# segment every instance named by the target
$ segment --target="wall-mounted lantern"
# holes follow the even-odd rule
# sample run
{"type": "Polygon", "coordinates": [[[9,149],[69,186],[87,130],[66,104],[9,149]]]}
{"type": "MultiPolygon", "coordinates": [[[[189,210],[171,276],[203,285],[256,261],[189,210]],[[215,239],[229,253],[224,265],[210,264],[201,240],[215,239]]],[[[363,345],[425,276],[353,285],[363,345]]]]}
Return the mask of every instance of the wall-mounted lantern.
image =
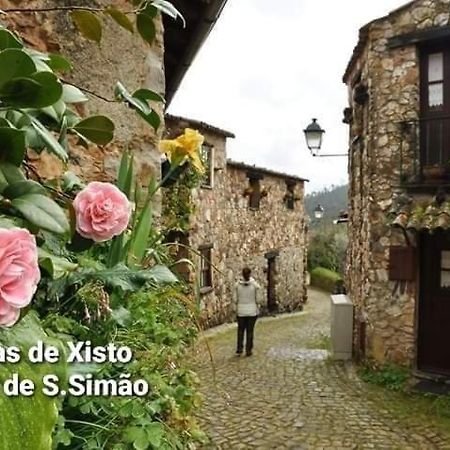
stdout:
{"type": "Polygon", "coordinates": [[[316,156],[321,148],[324,131],[317,122],[317,119],[314,118],[310,124],[306,128],[304,131],[305,136],[307,145],[313,156],[316,156]]]}

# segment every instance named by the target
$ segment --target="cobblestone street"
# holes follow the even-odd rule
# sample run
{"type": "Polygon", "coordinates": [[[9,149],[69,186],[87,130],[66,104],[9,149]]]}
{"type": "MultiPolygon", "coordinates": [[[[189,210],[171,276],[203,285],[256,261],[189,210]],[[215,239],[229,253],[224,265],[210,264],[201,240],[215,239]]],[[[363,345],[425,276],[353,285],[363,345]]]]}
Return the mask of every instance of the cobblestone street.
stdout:
{"type": "Polygon", "coordinates": [[[436,421],[423,412],[416,412],[414,399],[406,399],[401,395],[368,385],[359,380],[351,364],[330,361],[326,349],[329,330],[329,296],[317,291],[310,291],[305,312],[294,315],[259,320],[255,332],[255,350],[252,357],[235,357],[235,327],[225,327],[225,331],[213,330],[206,333],[214,360],[212,365],[205,343],[200,342],[197,351],[195,369],[200,377],[205,403],[198,420],[211,439],[205,449],[374,449],[450,449],[450,422],[436,421]]]}

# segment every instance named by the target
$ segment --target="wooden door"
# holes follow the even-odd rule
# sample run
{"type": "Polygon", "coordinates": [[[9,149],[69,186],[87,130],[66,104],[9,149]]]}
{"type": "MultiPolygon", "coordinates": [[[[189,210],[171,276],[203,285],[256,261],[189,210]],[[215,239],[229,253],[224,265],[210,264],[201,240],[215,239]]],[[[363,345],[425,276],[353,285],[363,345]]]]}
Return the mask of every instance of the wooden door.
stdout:
{"type": "Polygon", "coordinates": [[[421,148],[420,157],[422,167],[435,165],[448,167],[450,158],[450,42],[434,45],[429,45],[422,48],[421,53],[421,91],[420,144],[421,148]]]}
{"type": "Polygon", "coordinates": [[[277,308],[276,291],[276,279],[275,281],[276,273],[276,257],[272,257],[267,260],[268,261],[267,276],[267,303],[269,312],[275,312],[277,308]]]}
{"type": "Polygon", "coordinates": [[[421,289],[419,303],[418,356],[418,367],[421,371],[445,375],[450,375],[450,233],[437,232],[433,234],[423,234],[422,239],[420,267],[421,279],[421,289]]]}

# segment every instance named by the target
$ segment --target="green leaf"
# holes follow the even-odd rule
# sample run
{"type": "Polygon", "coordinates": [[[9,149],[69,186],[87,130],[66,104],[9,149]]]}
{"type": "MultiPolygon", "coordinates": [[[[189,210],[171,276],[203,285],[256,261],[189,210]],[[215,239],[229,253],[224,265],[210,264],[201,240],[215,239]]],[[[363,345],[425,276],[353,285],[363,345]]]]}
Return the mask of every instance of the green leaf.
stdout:
{"type": "Polygon", "coordinates": [[[126,150],[122,155],[121,162],[119,168],[117,186],[120,190],[126,194],[126,182],[128,175],[132,157],[130,155],[126,150]]]}
{"type": "Polygon", "coordinates": [[[99,280],[114,288],[119,288],[125,291],[133,291],[138,289],[146,282],[151,282],[159,284],[169,284],[179,282],[175,275],[165,266],[156,265],[150,269],[132,270],[123,264],[119,264],[111,269],[99,270],[95,270],[91,269],[77,272],[73,276],[71,280],[72,285],[87,280],[99,280]]]}
{"type": "Polygon", "coordinates": [[[162,424],[158,422],[154,422],[145,426],[145,432],[146,430],[148,440],[153,447],[154,448],[159,448],[161,447],[161,443],[164,433],[164,428],[162,424]]]}
{"type": "Polygon", "coordinates": [[[9,163],[4,162],[0,162],[0,193],[3,192],[6,187],[10,184],[24,180],[25,180],[25,177],[21,170],[16,166],[9,163]]]}
{"type": "Polygon", "coordinates": [[[111,243],[109,250],[107,262],[107,266],[110,268],[116,266],[119,262],[123,262],[125,258],[124,253],[127,253],[124,250],[124,232],[118,236],[114,237],[111,243]]]}
{"type": "Polygon", "coordinates": [[[25,131],[26,135],[26,145],[31,148],[38,152],[40,152],[45,148],[45,144],[36,131],[32,126],[27,126],[23,128],[21,128],[25,131]]]}
{"type": "Polygon", "coordinates": [[[148,277],[157,283],[162,284],[168,283],[169,284],[178,282],[178,279],[168,267],[161,265],[155,265],[155,266],[145,271],[148,277]]]}
{"type": "Polygon", "coordinates": [[[61,99],[59,101],[52,105],[47,107],[41,108],[42,111],[50,117],[57,123],[60,123],[64,116],[67,109],[65,102],[61,99]]]}
{"type": "Polygon", "coordinates": [[[30,116],[29,116],[31,120],[31,124],[39,136],[45,144],[48,150],[58,156],[62,161],[67,162],[68,158],[68,155],[66,151],[50,132],[36,119],[30,116]]]}
{"type": "Polygon", "coordinates": [[[71,128],[77,124],[79,122],[80,118],[76,113],[69,109],[67,109],[65,115],[66,120],[67,118],[67,125],[70,129],[71,128]]]}
{"type": "Polygon", "coordinates": [[[30,125],[31,123],[30,119],[29,119],[28,115],[18,111],[8,110],[5,116],[6,120],[7,120],[17,128],[21,128],[27,125],[30,125]]]}
{"type": "Polygon", "coordinates": [[[22,220],[15,217],[7,216],[2,216],[0,213],[0,228],[8,229],[17,227],[22,228],[24,227],[23,222],[22,220]]]}
{"type": "Polygon", "coordinates": [[[156,36],[156,27],[153,18],[148,15],[144,13],[138,13],[136,19],[136,26],[138,31],[141,36],[147,43],[152,44],[156,36]]]}
{"type": "Polygon", "coordinates": [[[61,257],[56,256],[45,250],[41,248],[38,248],[38,258],[39,264],[53,279],[57,279],[66,276],[77,269],[78,265],[73,263],[66,259],[61,257]]]}
{"type": "Polygon", "coordinates": [[[28,48],[24,48],[24,50],[32,59],[35,64],[37,72],[38,71],[45,71],[52,72],[51,68],[49,67],[47,63],[49,59],[48,55],[44,53],[28,48]]]}
{"type": "Polygon", "coordinates": [[[142,12],[147,15],[151,17],[151,18],[155,18],[157,15],[159,10],[154,6],[152,4],[149,0],[145,4],[143,9],[142,12]]]}
{"type": "Polygon", "coordinates": [[[165,102],[165,99],[159,94],[151,90],[142,88],[137,90],[132,94],[133,97],[138,98],[142,100],[147,101],[165,102]]]}
{"type": "Polygon", "coordinates": [[[126,430],[125,435],[128,442],[132,443],[135,450],[148,450],[149,446],[149,442],[147,438],[147,435],[143,428],[139,427],[131,427],[126,430]]]}
{"type": "Polygon", "coordinates": [[[40,108],[52,105],[60,99],[63,93],[63,89],[61,84],[53,73],[49,72],[38,72],[28,77],[19,77],[12,79],[3,85],[0,89],[0,99],[5,103],[20,108],[40,108]]]}
{"type": "Polygon", "coordinates": [[[64,57],[60,55],[56,54],[49,54],[49,60],[47,63],[49,66],[53,71],[62,72],[66,72],[70,71],[74,68],[73,67],[70,61],[64,57]]]}
{"type": "Polygon", "coordinates": [[[170,2],[166,0],[152,0],[151,5],[155,7],[165,14],[170,16],[171,17],[176,20],[178,17],[182,20],[183,24],[183,26],[187,26],[184,18],[180,11],[170,2]]]}
{"type": "Polygon", "coordinates": [[[65,172],[62,178],[62,187],[65,193],[66,192],[72,192],[74,189],[79,188],[81,189],[85,187],[85,185],[78,176],[74,173],[70,171],[66,171],[68,172],[65,172]]]}
{"type": "Polygon", "coordinates": [[[153,220],[152,209],[152,203],[151,198],[146,201],[145,206],[141,212],[136,226],[133,231],[130,248],[129,259],[129,264],[136,267],[140,266],[147,250],[149,236],[152,229],[153,220]]]}
{"type": "Polygon", "coordinates": [[[24,131],[9,127],[0,126],[0,158],[3,160],[13,164],[18,167],[21,165],[25,155],[26,149],[25,135],[26,135],[24,131]]]}
{"type": "Polygon", "coordinates": [[[114,125],[112,121],[108,118],[104,116],[91,116],[77,123],[73,128],[76,131],[81,135],[90,141],[96,144],[101,145],[105,145],[112,141],[114,134],[114,125]]]}
{"type": "Polygon", "coordinates": [[[33,74],[30,78],[39,83],[41,87],[39,91],[35,95],[31,102],[25,105],[25,107],[39,108],[52,105],[60,100],[63,94],[63,87],[62,85],[54,74],[50,72],[38,72],[33,74]]]}
{"type": "Polygon", "coordinates": [[[148,105],[147,100],[141,97],[136,97],[131,95],[123,85],[121,82],[116,83],[115,92],[116,97],[124,99],[139,115],[157,131],[158,127],[160,126],[161,120],[158,114],[148,105]]]}
{"type": "Polygon", "coordinates": [[[128,172],[125,181],[124,185],[124,189],[123,191],[127,197],[127,198],[131,200],[132,192],[132,187],[134,176],[134,159],[130,157],[130,160],[128,168],[128,172]]]}
{"type": "Polygon", "coordinates": [[[75,103],[80,103],[88,101],[88,99],[84,93],[78,88],[72,85],[67,84],[63,84],[63,91],[62,100],[66,103],[72,104],[75,103]]]}
{"type": "Polygon", "coordinates": [[[7,198],[12,199],[23,196],[29,194],[39,194],[46,195],[46,190],[41,184],[36,182],[32,180],[24,180],[9,184],[7,188],[3,192],[3,196],[7,198]]]}
{"type": "Polygon", "coordinates": [[[15,34],[8,30],[3,28],[0,28],[0,50],[2,50],[10,48],[14,48],[18,49],[23,48],[23,45],[19,39],[15,34]]]}
{"type": "Polygon", "coordinates": [[[15,49],[7,49],[0,52],[0,65],[1,69],[0,74],[0,88],[6,83],[12,79],[18,77],[27,77],[36,72],[36,67],[31,57],[26,54],[23,50],[15,49]]]}
{"type": "Polygon", "coordinates": [[[55,374],[63,383],[66,377],[65,351],[60,341],[52,338],[45,334],[35,312],[31,311],[17,324],[9,329],[0,329],[0,345],[5,348],[13,346],[19,348],[22,357],[20,362],[14,364],[10,363],[0,364],[0,378],[2,382],[16,373],[21,380],[30,378],[35,384],[35,394],[29,397],[21,396],[14,397],[0,396],[0,409],[2,413],[2,419],[0,423],[0,449],[5,450],[50,450],[52,446],[52,434],[58,418],[58,409],[59,399],[45,396],[42,391],[43,386],[42,380],[45,375],[55,374]],[[45,346],[51,345],[58,348],[61,356],[58,364],[33,364],[28,361],[27,355],[31,346],[35,345],[39,341],[43,341],[45,346]]]}
{"type": "Polygon", "coordinates": [[[20,212],[23,217],[33,224],[45,230],[60,234],[64,234],[70,232],[70,225],[64,212],[57,203],[44,195],[36,194],[30,194],[16,198],[12,200],[12,206],[20,212]]]}
{"type": "Polygon", "coordinates": [[[158,113],[154,110],[152,110],[149,114],[145,115],[142,115],[144,114],[138,112],[153,128],[156,132],[157,131],[161,123],[161,119],[158,113]]]}
{"type": "Polygon", "coordinates": [[[105,11],[105,13],[109,15],[117,24],[132,33],[134,33],[134,28],[132,23],[130,20],[124,13],[117,9],[113,7],[108,7],[105,11]]]}
{"type": "Polygon", "coordinates": [[[13,124],[7,119],[2,117],[0,117],[0,127],[13,128],[15,128],[13,124]]]}
{"type": "Polygon", "coordinates": [[[71,14],[72,19],[80,32],[86,39],[94,41],[100,43],[102,35],[102,26],[100,21],[96,14],[89,11],[84,11],[78,10],[76,11],[72,11],[71,14]]]}
{"type": "MultiPolygon", "coordinates": [[[[131,201],[131,189],[132,181],[134,177],[133,160],[132,156],[126,150],[122,156],[118,174],[117,186],[131,201]]],[[[108,267],[112,267],[126,259],[126,254],[127,252],[124,247],[125,236],[124,232],[120,235],[115,237],[111,243],[108,255],[107,263],[108,267]]]]}

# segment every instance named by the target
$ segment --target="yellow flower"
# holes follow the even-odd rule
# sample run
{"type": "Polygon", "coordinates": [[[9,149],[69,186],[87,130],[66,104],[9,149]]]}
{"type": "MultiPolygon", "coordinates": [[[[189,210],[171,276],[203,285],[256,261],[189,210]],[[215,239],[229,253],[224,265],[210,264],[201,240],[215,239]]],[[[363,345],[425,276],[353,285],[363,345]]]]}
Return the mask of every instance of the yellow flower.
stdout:
{"type": "Polygon", "coordinates": [[[176,139],[160,141],[159,148],[161,152],[166,153],[171,162],[172,165],[179,165],[187,159],[189,159],[193,166],[198,172],[203,173],[205,170],[201,161],[199,152],[204,141],[204,137],[197,131],[189,128],[186,128],[183,135],[178,136],[176,139]]]}

